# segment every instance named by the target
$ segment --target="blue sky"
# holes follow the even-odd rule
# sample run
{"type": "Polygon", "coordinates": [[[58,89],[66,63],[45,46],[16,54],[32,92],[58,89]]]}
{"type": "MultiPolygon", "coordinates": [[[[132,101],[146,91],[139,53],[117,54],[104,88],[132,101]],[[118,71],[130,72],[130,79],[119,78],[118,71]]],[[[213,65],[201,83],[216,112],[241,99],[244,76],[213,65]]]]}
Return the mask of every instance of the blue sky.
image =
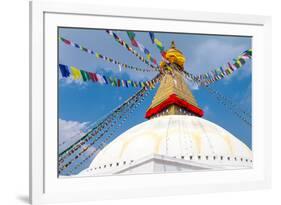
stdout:
{"type": "MultiPolygon", "coordinates": [[[[69,80],[59,79],[59,108],[60,142],[67,141],[60,149],[62,149],[77,138],[76,133],[88,123],[96,121],[135,93],[138,90],[134,88],[117,88],[96,83],[90,83],[76,82],[69,80]]],[[[155,32],[156,37],[161,40],[167,50],[170,46],[170,42],[174,40],[177,48],[183,52],[187,59],[185,65],[185,69],[189,72],[195,74],[204,73],[227,63],[244,51],[251,48],[251,37],[208,35],[182,34],[170,33],[159,33],[155,32]]],[[[134,55],[121,46],[110,36],[104,30],[86,29],[60,28],[59,35],[67,39],[69,39],[83,46],[124,63],[145,69],[149,69],[146,64],[137,59],[134,55]]],[[[78,49],[59,42],[59,63],[74,66],[81,69],[100,73],[107,76],[115,76],[122,79],[141,80],[148,80],[156,76],[155,72],[145,73],[133,71],[127,69],[120,72],[118,66],[104,61],[78,49]]],[[[191,85],[193,93],[199,105],[205,112],[204,118],[217,124],[229,131],[251,148],[252,147],[251,128],[244,123],[228,109],[222,105],[211,95],[207,92],[205,88],[198,88],[191,85]]],[[[212,87],[231,99],[245,110],[251,111],[251,84],[252,80],[251,71],[251,61],[248,60],[241,70],[237,71],[231,76],[212,84],[212,87]]],[[[144,117],[146,109],[148,108],[157,89],[154,89],[151,93],[126,122],[116,133],[114,137],[137,124],[146,120],[144,117]]],[[[158,49],[152,44],[147,32],[135,32],[137,40],[143,44],[152,54],[152,56],[156,58],[158,63],[162,60],[158,49]]],[[[121,38],[130,44],[127,34],[123,31],[116,31],[121,38]]],[[[88,166],[91,160],[88,160],[77,172],[88,166]]],[[[138,48],[134,49],[142,54],[138,48]]]]}

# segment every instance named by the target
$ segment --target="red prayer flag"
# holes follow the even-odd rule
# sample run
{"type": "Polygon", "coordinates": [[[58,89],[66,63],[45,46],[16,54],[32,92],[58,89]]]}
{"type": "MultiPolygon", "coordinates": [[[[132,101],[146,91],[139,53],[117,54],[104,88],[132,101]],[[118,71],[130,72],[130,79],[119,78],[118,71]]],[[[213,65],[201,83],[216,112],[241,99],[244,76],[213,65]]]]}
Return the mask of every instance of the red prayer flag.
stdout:
{"type": "Polygon", "coordinates": [[[138,45],[135,39],[131,39],[131,44],[136,47],[138,47],[138,45]]]}
{"type": "Polygon", "coordinates": [[[164,51],[162,51],[161,54],[163,58],[166,58],[166,52],[164,51]]]}
{"type": "Polygon", "coordinates": [[[91,80],[95,82],[99,81],[98,80],[98,79],[95,73],[90,72],[88,73],[89,75],[91,80]]]}
{"type": "Polygon", "coordinates": [[[68,45],[72,44],[71,43],[69,40],[65,39],[63,39],[64,43],[68,45]]]}

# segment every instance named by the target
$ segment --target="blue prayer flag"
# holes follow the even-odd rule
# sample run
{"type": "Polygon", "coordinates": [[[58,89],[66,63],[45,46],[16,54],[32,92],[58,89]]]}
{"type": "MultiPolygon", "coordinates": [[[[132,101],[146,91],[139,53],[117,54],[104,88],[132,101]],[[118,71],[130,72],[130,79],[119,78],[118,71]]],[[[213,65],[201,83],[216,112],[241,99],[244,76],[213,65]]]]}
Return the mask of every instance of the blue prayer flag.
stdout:
{"type": "Polygon", "coordinates": [[[153,44],[154,44],[154,39],[155,37],[153,32],[149,32],[150,37],[153,44]]]}
{"type": "Polygon", "coordinates": [[[67,65],[59,64],[59,66],[61,73],[63,77],[69,77],[70,73],[70,72],[67,65]]]}

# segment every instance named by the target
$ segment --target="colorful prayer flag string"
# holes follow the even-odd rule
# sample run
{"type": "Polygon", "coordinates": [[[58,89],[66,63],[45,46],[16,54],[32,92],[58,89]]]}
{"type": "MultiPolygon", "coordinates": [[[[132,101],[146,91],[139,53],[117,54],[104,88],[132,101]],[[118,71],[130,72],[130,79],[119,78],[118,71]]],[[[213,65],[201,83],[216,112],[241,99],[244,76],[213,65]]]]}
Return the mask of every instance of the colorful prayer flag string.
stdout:
{"type": "MultiPolygon", "coordinates": [[[[69,174],[73,174],[73,172],[77,169],[84,163],[97,153],[97,151],[103,149],[104,145],[105,147],[106,145],[109,140],[113,140],[112,138],[115,133],[127,119],[132,112],[136,109],[145,98],[147,96],[148,96],[149,91],[145,89],[140,93],[140,94],[136,96],[136,98],[133,103],[129,106],[128,105],[126,109],[120,116],[116,117],[118,118],[118,122],[116,119],[113,123],[110,127],[110,128],[114,128],[110,133],[109,132],[109,128],[106,132],[106,133],[98,137],[101,141],[103,137],[104,138],[102,142],[100,142],[96,149],[95,149],[82,160],[73,167],[69,172],[69,174]],[[108,132],[109,134],[107,136],[106,135],[108,132]],[[119,122],[118,123],[118,124],[115,123],[119,122]]],[[[90,146],[94,146],[95,145],[95,141],[94,143],[90,143],[93,144],[90,146]]],[[[74,159],[73,162],[75,159],[74,157],[74,159]]]]}
{"type": "Polygon", "coordinates": [[[249,49],[245,51],[235,59],[234,58],[233,63],[228,62],[226,66],[220,66],[220,67],[203,74],[198,75],[194,75],[186,71],[184,71],[184,75],[189,79],[190,79],[194,82],[200,86],[202,85],[206,86],[212,83],[222,79],[233,74],[234,72],[235,71],[241,68],[246,62],[246,60],[251,59],[252,57],[252,49],[249,49]]]}
{"type": "Polygon", "coordinates": [[[152,43],[156,45],[156,46],[159,50],[164,61],[165,59],[166,61],[166,54],[165,49],[162,43],[159,39],[155,38],[155,34],[153,32],[149,32],[150,40],[151,38],[152,43]]]}
{"type": "Polygon", "coordinates": [[[86,82],[88,81],[97,83],[110,85],[114,87],[133,87],[135,88],[142,87],[140,88],[147,87],[151,89],[155,87],[155,85],[159,80],[159,79],[147,81],[137,81],[129,80],[119,79],[115,77],[109,77],[96,73],[83,70],[77,68],[73,66],[63,65],[65,64],[59,64],[59,67],[61,75],[64,78],[72,77],[73,80],[80,80],[86,82]]]}
{"type": "Polygon", "coordinates": [[[154,59],[151,55],[150,51],[145,47],[138,41],[137,41],[135,37],[136,35],[135,33],[131,31],[127,31],[127,34],[131,42],[131,43],[134,47],[138,47],[146,56],[146,57],[148,60],[156,65],[157,65],[157,62],[155,57],[154,59]]]}
{"type": "Polygon", "coordinates": [[[136,51],[131,47],[123,40],[114,32],[110,30],[106,30],[107,33],[115,39],[118,43],[124,47],[130,52],[134,54],[137,58],[148,65],[152,68],[153,68],[154,71],[158,71],[159,70],[159,66],[158,65],[156,66],[153,65],[136,51]]]}
{"type": "Polygon", "coordinates": [[[120,62],[104,55],[92,50],[88,48],[86,48],[68,39],[62,37],[58,37],[60,38],[58,39],[66,45],[74,47],[80,49],[80,50],[95,56],[97,59],[101,59],[110,63],[112,63],[119,66],[117,67],[121,70],[122,66],[124,69],[128,69],[127,68],[132,70],[146,72],[153,72],[158,71],[157,69],[153,70],[149,69],[144,69],[136,67],[123,63],[120,62]]]}

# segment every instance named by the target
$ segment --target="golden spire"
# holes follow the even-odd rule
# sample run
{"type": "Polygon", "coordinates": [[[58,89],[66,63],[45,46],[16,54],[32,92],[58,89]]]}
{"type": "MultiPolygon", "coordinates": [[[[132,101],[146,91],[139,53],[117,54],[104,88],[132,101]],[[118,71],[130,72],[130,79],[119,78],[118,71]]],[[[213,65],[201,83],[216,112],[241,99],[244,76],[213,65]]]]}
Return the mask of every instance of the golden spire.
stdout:
{"type": "Polygon", "coordinates": [[[181,71],[184,70],[185,57],[182,52],[177,49],[174,41],[172,41],[171,46],[166,52],[166,59],[170,62],[168,63],[163,61],[160,63],[160,67],[164,76],[161,81],[158,89],[149,108],[146,113],[146,118],[150,119],[154,117],[165,115],[190,115],[203,116],[203,111],[199,107],[191,91],[185,81],[181,71]]]}

